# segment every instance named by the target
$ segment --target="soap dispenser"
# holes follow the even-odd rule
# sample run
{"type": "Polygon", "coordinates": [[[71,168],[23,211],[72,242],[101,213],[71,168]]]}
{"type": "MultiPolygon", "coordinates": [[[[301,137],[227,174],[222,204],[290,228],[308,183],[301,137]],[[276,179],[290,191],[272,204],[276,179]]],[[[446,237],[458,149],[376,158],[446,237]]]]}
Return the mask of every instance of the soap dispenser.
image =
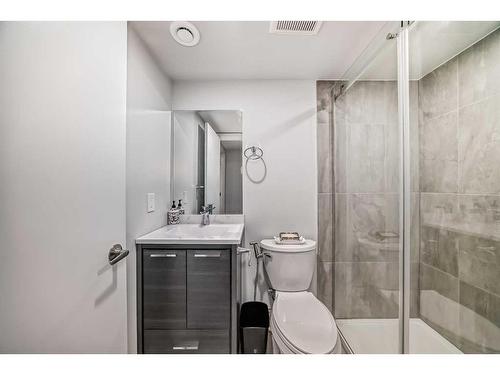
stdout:
{"type": "Polygon", "coordinates": [[[179,214],[182,215],[186,212],[185,211],[182,205],[182,199],[179,199],[177,207],[178,211],[179,209],[179,214]]]}
{"type": "Polygon", "coordinates": [[[167,213],[167,223],[168,225],[172,225],[179,224],[179,211],[176,207],[175,200],[174,200],[170,209],[167,213]]]}

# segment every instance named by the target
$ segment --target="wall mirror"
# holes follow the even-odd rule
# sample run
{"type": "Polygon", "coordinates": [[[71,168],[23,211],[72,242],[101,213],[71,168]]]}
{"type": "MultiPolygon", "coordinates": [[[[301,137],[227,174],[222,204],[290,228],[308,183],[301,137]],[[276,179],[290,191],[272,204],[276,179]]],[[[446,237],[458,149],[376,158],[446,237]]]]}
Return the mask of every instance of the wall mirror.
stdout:
{"type": "Polygon", "coordinates": [[[213,214],[242,214],[242,115],[241,111],[225,110],[204,110],[188,111],[182,110],[173,112],[172,143],[173,156],[172,175],[172,200],[181,200],[186,214],[199,214],[203,206],[214,205],[213,214]]]}

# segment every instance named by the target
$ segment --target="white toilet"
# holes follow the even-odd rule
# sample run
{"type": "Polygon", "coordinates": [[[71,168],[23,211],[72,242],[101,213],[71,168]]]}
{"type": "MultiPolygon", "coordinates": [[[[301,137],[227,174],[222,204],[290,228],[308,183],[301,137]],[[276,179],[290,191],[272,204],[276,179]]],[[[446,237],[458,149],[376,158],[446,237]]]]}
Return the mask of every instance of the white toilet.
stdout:
{"type": "Polygon", "coordinates": [[[261,240],[260,244],[264,257],[264,269],[272,288],[276,291],[275,298],[272,308],[270,323],[273,342],[273,352],[287,354],[321,354],[340,353],[340,343],[334,318],[330,312],[309,290],[316,263],[316,241],[306,240],[304,244],[290,245],[276,244],[275,240],[271,239],[261,240]]]}

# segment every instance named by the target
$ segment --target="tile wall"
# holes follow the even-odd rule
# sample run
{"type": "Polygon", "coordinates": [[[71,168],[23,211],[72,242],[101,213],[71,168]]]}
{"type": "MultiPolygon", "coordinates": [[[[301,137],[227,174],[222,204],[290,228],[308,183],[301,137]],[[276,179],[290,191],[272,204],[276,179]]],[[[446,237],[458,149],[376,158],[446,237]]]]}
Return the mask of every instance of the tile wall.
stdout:
{"type": "Polygon", "coordinates": [[[500,32],[498,30],[419,80],[420,178],[420,229],[420,317],[464,352],[500,352],[500,69],[500,32]]]}

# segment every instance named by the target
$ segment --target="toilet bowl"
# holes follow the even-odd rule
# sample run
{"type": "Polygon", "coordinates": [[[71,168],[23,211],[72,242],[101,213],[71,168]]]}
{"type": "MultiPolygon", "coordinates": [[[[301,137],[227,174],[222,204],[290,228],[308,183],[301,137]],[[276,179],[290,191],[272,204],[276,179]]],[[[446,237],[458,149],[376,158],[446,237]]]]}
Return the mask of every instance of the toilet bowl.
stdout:
{"type": "Polygon", "coordinates": [[[277,245],[274,240],[264,240],[260,243],[263,254],[265,273],[271,286],[276,292],[271,311],[270,326],[274,353],[293,354],[327,354],[340,352],[337,328],[333,317],[329,310],[308,290],[313,276],[316,263],[316,246],[315,241],[307,240],[302,244],[290,245],[277,245]]]}
{"type": "Polygon", "coordinates": [[[325,354],[336,353],[338,348],[337,345],[338,337],[337,328],[333,317],[326,307],[310,292],[278,292],[272,308],[271,319],[271,329],[273,337],[273,352],[279,353],[296,354],[325,354]]]}

